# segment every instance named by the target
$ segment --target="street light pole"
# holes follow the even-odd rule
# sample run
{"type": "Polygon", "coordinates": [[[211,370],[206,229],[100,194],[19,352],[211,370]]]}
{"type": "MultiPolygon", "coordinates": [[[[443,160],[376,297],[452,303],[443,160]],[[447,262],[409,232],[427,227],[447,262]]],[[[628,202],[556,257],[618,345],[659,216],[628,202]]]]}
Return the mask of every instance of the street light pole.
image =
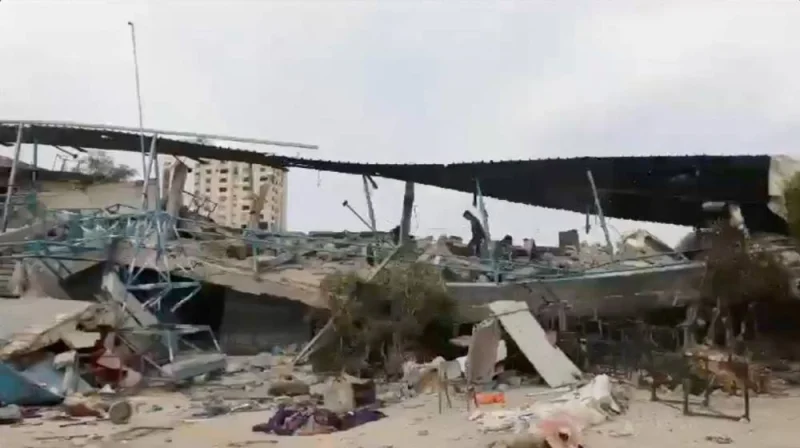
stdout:
{"type": "MultiPolygon", "coordinates": [[[[135,83],[137,99],[140,141],[140,147],[142,158],[142,175],[144,176],[147,170],[147,156],[145,148],[143,118],[143,112],[141,96],[138,58],[137,51],[135,29],[135,24],[131,21],[127,21],[130,27],[135,79],[135,83]]],[[[149,179],[144,179],[145,185],[146,185],[149,179]]]]}

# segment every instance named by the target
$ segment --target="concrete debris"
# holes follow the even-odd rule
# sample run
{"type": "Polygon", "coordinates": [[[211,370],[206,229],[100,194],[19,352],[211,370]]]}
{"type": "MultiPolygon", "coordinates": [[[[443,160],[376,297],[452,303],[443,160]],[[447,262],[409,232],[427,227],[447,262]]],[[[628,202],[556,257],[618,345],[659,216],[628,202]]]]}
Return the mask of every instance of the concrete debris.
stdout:
{"type": "Polygon", "coordinates": [[[343,374],[338,376],[330,378],[325,384],[325,390],[323,394],[323,403],[326,408],[336,413],[347,413],[361,407],[373,404],[377,398],[374,381],[357,378],[346,374],[343,374]]]}
{"type": "Polygon", "coordinates": [[[23,416],[21,408],[19,406],[11,404],[11,405],[4,406],[0,407],[0,425],[16,424],[23,420],[23,416]]]}
{"type": "Polygon", "coordinates": [[[134,412],[131,403],[125,399],[112,402],[109,406],[108,411],[108,418],[115,424],[127,424],[134,412]]]}
{"type": "Polygon", "coordinates": [[[266,370],[272,367],[276,364],[276,360],[274,355],[266,352],[261,353],[248,359],[247,364],[248,366],[261,369],[262,370],[266,370]]]}
{"type": "Polygon", "coordinates": [[[110,406],[105,400],[95,397],[90,397],[79,395],[72,395],[65,398],[61,406],[65,413],[72,417],[87,417],[106,418],[110,406]]]}
{"type": "Polygon", "coordinates": [[[633,425],[630,421],[624,421],[621,428],[615,429],[610,430],[608,433],[610,436],[618,438],[621,437],[629,437],[634,435],[635,431],[633,425]]]}
{"type": "Polygon", "coordinates": [[[302,381],[296,380],[290,380],[286,381],[273,382],[269,387],[268,393],[273,396],[295,396],[308,395],[310,392],[310,386],[302,381]]]}
{"type": "Polygon", "coordinates": [[[31,297],[24,300],[0,300],[0,341],[5,341],[0,350],[0,361],[15,356],[36,351],[67,337],[74,336],[79,325],[83,329],[114,325],[117,311],[103,304],[70,300],[62,300],[44,297],[36,298],[31,297]]]}

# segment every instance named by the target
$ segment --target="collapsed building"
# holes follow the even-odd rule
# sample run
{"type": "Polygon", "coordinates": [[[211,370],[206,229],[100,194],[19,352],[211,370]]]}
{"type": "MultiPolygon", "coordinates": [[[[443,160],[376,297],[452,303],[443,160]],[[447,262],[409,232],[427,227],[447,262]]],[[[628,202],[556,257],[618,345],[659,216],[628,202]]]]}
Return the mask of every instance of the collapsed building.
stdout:
{"type": "MultiPolygon", "coordinates": [[[[320,323],[308,318],[311,310],[326,308],[318,293],[321,280],[333,272],[370,273],[401,246],[407,247],[402,260],[440,266],[464,322],[477,322],[491,316],[524,312],[526,319],[506,318],[504,325],[536,367],[546,364],[532,345],[537,343],[523,325],[565,332],[581,321],[640,317],[657,310],[673,310],[681,317],[688,305],[702,300],[706,262],[697,254],[704,250],[701,232],[674,250],[644,230],[627,235],[615,244],[607,235],[606,245],[581,244],[575,231],[564,232],[559,247],[518,246],[497,257],[497,245],[489,244],[489,258],[472,257],[457,238],[408,237],[408,220],[417,183],[472,193],[487,234],[489,227],[483,197],[599,215],[602,226],[606,216],[703,228],[709,204],[720,202],[740,216],[759,249],[777,253],[788,273],[789,291],[799,300],[800,256],[788,235],[781,189],[783,179],[799,171],[798,163],[786,157],[744,156],[645,157],[561,159],[439,165],[391,165],[344,163],[278,156],[187,140],[188,134],[124,129],[60,123],[27,122],[0,124],[0,143],[15,145],[16,155],[9,170],[0,244],[5,262],[14,268],[5,278],[7,296],[99,303],[116,316],[113,324],[100,325],[105,335],[112,326],[130,350],[147,358],[141,374],[177,381],[219,368],[225,362],[222,353],[243,354],[308,343],[320,323]],[[168,179],[160,179],[155,162],[157,153],[202,160],[231,160],[279,167],[324,170],[363,176],[368,202],[371,183],[381,177],[407,182],[398,235],[378,231],[371,211],[364,232],[271,233],[257,227],[230,230],[209,220],[203,200],[183,191],[189,168],[183,163],[173,164],[168,179]],[[143,182],[94,185],[88,179],[66,178],[66,173],[19,167],[19,147],[27,144],[108,150],[141,151],[140,137],[150,149],[148,171],[143,182]]],[[[252,197],[254,215],[263,205],[264,190],[252,197]]],[[[205,136],[206,140],[244,141],[218,136],[205,136]]],[[[293,143],[251,142],[289,146],[293,143]]],[[[3,339],[12,344],[14,333],[3,339]]]]}

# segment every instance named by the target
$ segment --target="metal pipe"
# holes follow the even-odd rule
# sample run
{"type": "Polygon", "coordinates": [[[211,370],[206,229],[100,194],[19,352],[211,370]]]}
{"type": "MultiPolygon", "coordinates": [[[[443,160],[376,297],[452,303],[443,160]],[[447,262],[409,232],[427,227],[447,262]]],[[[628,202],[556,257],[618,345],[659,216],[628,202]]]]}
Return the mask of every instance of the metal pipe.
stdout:
{"type": "Polygon", "coordinates": [[[22,141],[23,125],[19,123],[15,147],[15,151],[9,178],[6,188],[6,195],[3,209],[2,226],[2,232],[6,232],[8,224],[11,201],[19,158],[22,141]]]}
{"type": "Polygon", "coordinates": [[[151,147],[150,157],[151,157],[155,172],[155,183],[156,187],[155,189],[156,195],[155,202],[156,210],[161,211],[162,200],[161,200],[163,196],[160,187],[160,179],[162,176],[157,152],[156,147],[156,140],[154,137],[151,147]]]}
{"type": "Polygon", "coordinates": [[[606,240],[607,246],[609,253],[613,258],[614,254],[614,250],[613,246],[603,212],[603,211],[594,179],[591,170],[587,170],[587,175],[591,188],[597,213],[600,223],[602,229],[606,240]]]}
{"type": "Polygon", "coordinates": [[[146,211],[148,208],[149,203],[148,196],[148,190],[151,171],[153,163],[153,158],[155,155],[156,143],[158,136],[157,135],[152,137],[150,148],[150,163],[145,163],[145,170],[143,174],[142,206],[142,209],[146,211]]]}
{"type": "Polygon", "coordinates": [[[35,187],[38,176],[38,144],[34,139],[33,148],[33,165],[35,169],[32,173],[32,180],[34,184],[34,189],[35,187]]]}
{"type": "Polygon", "coordinates": [[[483,228],[485,236],[484,244],[487,246],[487,250],[492,264],[495,276],[494,280],[499,281],[499,267],[494,255],[495,249],[491,237],[489,226],[488,212],[486,211],[483,195],[480,186],[479,180],[476,179],[476,197],[478,210],[481,216],[481,224],[483,228]]]}
{"type": "Polygon", "coordinates": [[[90,124],[65,121],[18,120],[0,120],[0,124],[22,124],[28,126],[70,127],[86,129],[136,133],[155,134],[171,137],[181,137],[210,140],[219,140],[227,142],[244,143],[314,150],[320,149],[318,145],[260,139],[236,137],[213,134],[208,134],[188,132],[163,130],[148,128],[139,128],[123,126],[96,124],[90,124]]]}
{"type": "Polygon", "coordinates": [[[342,204],[343,206],[347,208],[363,223],[370,229],[374,232],[375,231],[374,227],[370,226],[370,225],[353,207],[349,205],[349,203],[346,199],[342,204]]]}
{"type": "Polygon", "coordinates": [[[139,125],[140,147],[141,152],[143,169],[142,173],[144,175],[146,160],[144,137],[143,118],[143,111],[141,98],[140,81],[138,59],[135,32],[135,26],[132,21],[128,21],[128,25],[130,26],[133,56],[135,76],[135,82],[137,99],[138,115],[139,125]]]}
{"type": "Polygon", "coordinates": [[[57,145],[52,145],[52,147],[68,155],[74,159],[77,159],[79,155],[75,154],[74,154],[64,149],[57,145]]]}
{"type": "Polygon", "coordinates": [[[366,198],[368,210],[368,215],[370,224],[368,227],[374,232],[376,232],[376,220],[375,215],[374,208],[371,195],[370,187],[367,176],[362,176],[363,186],[366,198]]]}

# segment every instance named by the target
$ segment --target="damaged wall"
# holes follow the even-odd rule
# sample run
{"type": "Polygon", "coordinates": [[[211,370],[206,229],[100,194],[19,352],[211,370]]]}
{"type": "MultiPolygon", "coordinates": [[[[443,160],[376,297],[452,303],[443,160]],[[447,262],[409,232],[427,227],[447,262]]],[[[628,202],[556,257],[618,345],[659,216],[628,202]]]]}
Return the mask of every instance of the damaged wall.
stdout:
{"type": "MultiPolygon", "coordinates": [[[[140,182],[125,182],[90,185],[83,188],[77,188],[73,185],[68,183],[58,184],[50,184],[47,191],[40,192],[37,196],[38,201],[49,209],[70,209],[103,208],[118,204],[122,204],[137,208],[141,208],[142,201],[141,196],[144,187],[140,182]]],[[[157,184],[152,181],[148,187],[148,197],[155,197],[157,184]]]]}
{"type": "Polygon", "coordinates": [[[291,344],[303,344],[310,339],[310,324],[307,318],[310,308],[303,303],[280,298],[242,293],[228,289],[225,294],[225,311],[219,336],[221,348],[228,355],[249,355],[272,350],[273,347],[284,347],[291,344]]]}

